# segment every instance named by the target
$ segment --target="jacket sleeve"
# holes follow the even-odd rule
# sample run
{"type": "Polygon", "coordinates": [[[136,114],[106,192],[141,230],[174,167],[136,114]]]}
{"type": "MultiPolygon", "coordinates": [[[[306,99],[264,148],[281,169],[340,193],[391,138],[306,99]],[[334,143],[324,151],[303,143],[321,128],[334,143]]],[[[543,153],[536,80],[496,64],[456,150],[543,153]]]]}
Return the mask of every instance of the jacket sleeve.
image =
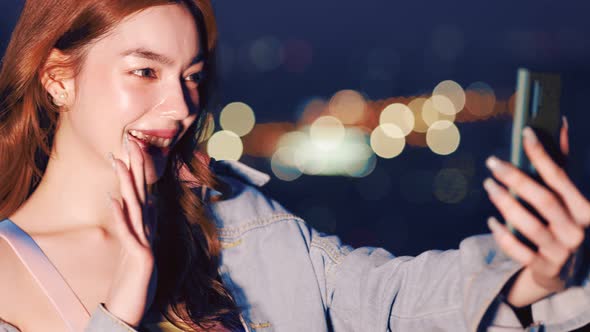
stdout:
{"type": "Polygon", "coordinates": [[[0,332],[19,332],[19,330],[14,326],[0,319],[0,332]]]}
{"type": "Polygon", "coordinates": [[[94,311],[86,328],[84,332],[98,332],[102,331],[123,332],[138,332],[136,330],[112,314],[105,308],[104,304],[101,303],[94,311]]]}
{"type": "MultiPolygon", "coordinates": [[[[338,237],[325,235],[310,228],[310,253],[319,282],[323,289],[330,319],[335,331],[487,331],[508,332],[525,330],[513,310],[503,299],[501,291],[506,284],[522,267],[500,251],[491,235],[479,235],[466,238],[460,244],[459,249],[445,251],[431,250],[414,257],[396,257],[384,249],[369,247],[354,249],[341,243],[338,237]]],[[[581,290],[571,288],[559,294],[553,299],[547,298],[533,305],[534,325],[539,325],[539,321],[551,316],[551,328],[544,331],[567,331],[574,326],[581,326],[590,321],[590,312],[587,293],[580,294],[581,290]],[[583,306],[573,314],[560,313],[555,307],[560,296],[565,297],[560,301],[572,301],[568,307],[583,306]]]]}

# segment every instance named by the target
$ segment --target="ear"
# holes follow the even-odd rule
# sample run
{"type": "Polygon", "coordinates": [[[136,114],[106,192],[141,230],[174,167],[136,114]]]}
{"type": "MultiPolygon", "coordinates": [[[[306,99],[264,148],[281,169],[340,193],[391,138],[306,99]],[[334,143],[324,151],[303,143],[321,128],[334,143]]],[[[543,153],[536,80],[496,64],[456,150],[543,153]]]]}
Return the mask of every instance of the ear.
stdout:
{"type": "Polygon", "coordinates": [[[75,85],[73,65],[71,59],[59,50],[54,48],[51,51],[46,61],[39,74],[41,83],[52,99],[54,104],[60,107],[64,106],[66,107],[71,105],[74,100],[75,85]]]}

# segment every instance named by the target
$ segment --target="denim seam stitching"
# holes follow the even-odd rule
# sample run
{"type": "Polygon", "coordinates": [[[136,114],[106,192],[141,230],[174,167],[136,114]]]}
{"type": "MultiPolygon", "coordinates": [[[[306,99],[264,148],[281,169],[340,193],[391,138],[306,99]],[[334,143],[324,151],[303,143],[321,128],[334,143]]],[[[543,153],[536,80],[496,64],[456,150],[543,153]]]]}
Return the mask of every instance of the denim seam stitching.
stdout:
{"type": "Polygon", "coordinates": [[[238,227],[222,228],[218,228],[218,232],[219,236],[222,240],[234,238],[242,236],[249,231],[258,228],[280,221],[294,220],[297,221],[306,222],[304,220],[292,214],[286,213],[278,213],[264,218],[256,219],[244,225],[238,227]]]}
{"type": "Polygon", "coordinates": [[[334,263],[337,265],[341,263],[344,256],[340,251],[336,249],[332,243],[325,239],[319,239],[316,237],[311,240],[310,247],[315,247],[325,252],[332,261],[334,263]]]}

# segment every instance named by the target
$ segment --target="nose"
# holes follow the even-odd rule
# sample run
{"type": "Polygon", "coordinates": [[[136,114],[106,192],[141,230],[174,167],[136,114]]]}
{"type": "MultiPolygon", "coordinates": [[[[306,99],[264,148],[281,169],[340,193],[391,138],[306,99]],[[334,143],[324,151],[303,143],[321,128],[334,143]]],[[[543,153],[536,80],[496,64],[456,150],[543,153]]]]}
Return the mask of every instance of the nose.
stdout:
{"type": "Polygon", "coordinates": [[[163,88],[160,100],[155,107],[157,107],[161,117],[168,118],[177,121],[182,121],[196,113],[197,106],[193,104],[189,91],[179,83],[171,84],[163,88]]]}

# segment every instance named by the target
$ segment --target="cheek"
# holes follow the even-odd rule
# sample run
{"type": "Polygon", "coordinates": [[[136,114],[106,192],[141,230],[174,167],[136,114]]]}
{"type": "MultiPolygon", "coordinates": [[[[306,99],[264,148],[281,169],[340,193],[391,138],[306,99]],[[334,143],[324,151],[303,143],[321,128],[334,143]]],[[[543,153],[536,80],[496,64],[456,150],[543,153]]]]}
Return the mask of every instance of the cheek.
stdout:
{"type": "Polygon", "coordinates": [[[89,110],[89,114],[97,124],[102,123],[110,123],[111,128],[116,124],[121,128],[136,120],[149,110],[150,106],[154,104],[154,97],[155,93],[149,91],[139,80],[126,74],[113,72],[111,73],[106,72],[105,74],[93,76],[90,78],[85,78],[82,83],[84,88],[81,94],[82,103],[79,105],[81,110],[89,110]]]}
{"type": "Polygon", "coordinates": [[[145,114],[154,103],[154,93],[150,93],[150,91],[133,77],[125,77],[126,74],[96,70],[91,73],[87,72],[81,75],[77,81],[78,87],[75,109],[68,116],[76,135],[96,150],[101,150],[120,145],[123,137],[123,131],[131,124],[145,114]]]}

